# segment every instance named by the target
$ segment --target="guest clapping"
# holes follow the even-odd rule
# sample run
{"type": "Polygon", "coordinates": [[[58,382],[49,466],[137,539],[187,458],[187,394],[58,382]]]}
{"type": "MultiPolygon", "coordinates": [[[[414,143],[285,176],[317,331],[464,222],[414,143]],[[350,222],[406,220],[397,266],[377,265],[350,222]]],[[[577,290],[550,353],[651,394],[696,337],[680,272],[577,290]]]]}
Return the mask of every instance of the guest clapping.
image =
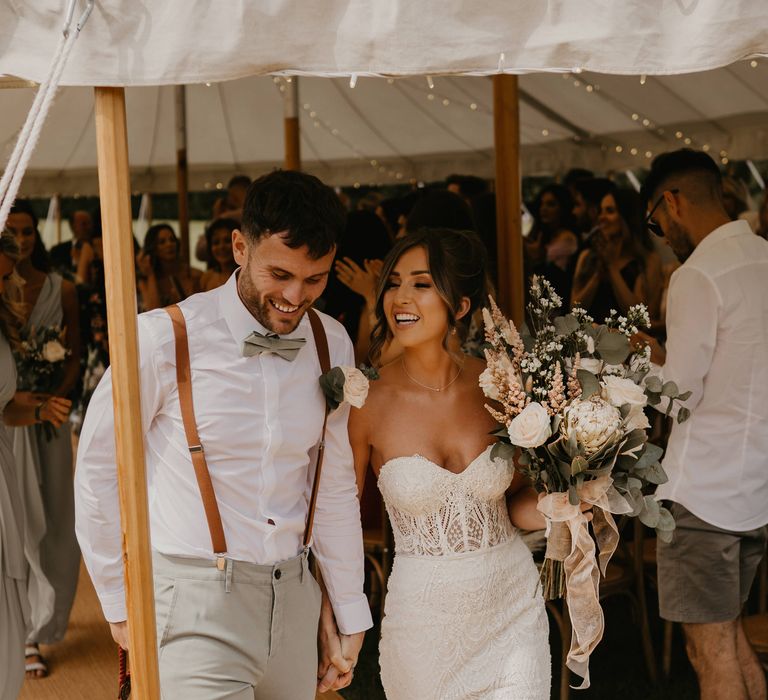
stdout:
{"type": "Polygon", "coordinates": [[[663,286],[661,261],[643,224],[642,202],[638,194],[628,189],[620,189],[603,197],[599,222],[599,233],[593,239],[591,248],[582,252],[577,263],[571,298],[572,305],[581,304],[596,321],[601,322],[614,310],[624,315],[631,306],[641,303],[647,305],[652,320],[658,319],[661,294],[663,286]]]}

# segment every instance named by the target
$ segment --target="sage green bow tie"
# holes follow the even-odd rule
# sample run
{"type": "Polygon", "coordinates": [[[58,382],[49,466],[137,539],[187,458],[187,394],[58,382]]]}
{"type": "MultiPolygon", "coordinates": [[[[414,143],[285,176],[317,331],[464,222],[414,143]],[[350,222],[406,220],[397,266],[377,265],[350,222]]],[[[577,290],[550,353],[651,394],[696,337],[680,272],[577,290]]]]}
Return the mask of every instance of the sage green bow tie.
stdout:
{"type": "Polygon", "coordinates": [[[275,334],[264,335],[254,330],[250,335],[245,338],[243,346],[243,356],[249,357],[263,353],[273,353],[289,361],[293,361],[296,357],[300,350],[306,343],[306,339],[302,338],[281,338],[275,334]]]}

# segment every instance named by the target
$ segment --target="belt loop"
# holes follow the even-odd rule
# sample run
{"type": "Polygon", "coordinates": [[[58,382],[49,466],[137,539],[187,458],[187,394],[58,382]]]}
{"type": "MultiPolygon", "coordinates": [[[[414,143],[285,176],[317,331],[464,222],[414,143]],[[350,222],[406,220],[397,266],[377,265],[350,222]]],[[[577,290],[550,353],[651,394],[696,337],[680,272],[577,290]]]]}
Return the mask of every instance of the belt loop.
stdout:
{"type": "Polygon", "coordinates": [[[231,558],[226,558],[225,581],[225,592],[229,593],[231,592],[233,561],[231,558]]]}
{"type": "Polygon", "coordinates": [[[309,549],[306,545],[303,549],[301,556],[301,562],[300,583],[303,584],[305,571],[308,571],[308,561],[309,549]]]}

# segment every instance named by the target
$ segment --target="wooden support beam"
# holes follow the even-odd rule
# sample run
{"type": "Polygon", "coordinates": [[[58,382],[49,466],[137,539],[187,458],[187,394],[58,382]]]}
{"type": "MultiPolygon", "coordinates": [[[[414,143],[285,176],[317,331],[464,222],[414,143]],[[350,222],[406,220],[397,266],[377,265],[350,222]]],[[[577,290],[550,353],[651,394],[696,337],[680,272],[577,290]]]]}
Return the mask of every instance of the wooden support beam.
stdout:
{"type": "Polygon", "coordinates": [[[115,434],[128,612],[133,700],[160,700],[151,553],[138,369],[136,283],[135,278],[124,88],[95,88],[95,114],[99,184],[103,233],[107,310],[115,419],[115,434]]]}
{"type": "Polygon", "coordinates": [[[189,226],[188,199],[188,186],[187,137],[186,98],[186,85],[176,85],[175,90],[176,151],[177,157],[177,184],[179,233],[181,258],[185,263],[189,263],[190,255],[189,226]]]}
{"type": "Polygon", "coordinates": [[[520,139],[519,118],[518,77],[514,75],[494,75],[493,81],[494,127],[496,188],[498,284],[497,296],[500,307],[519,327],[524,319],[524,282],[521,209],[520,139]]]}
{"type": "Polygon", "coordinates": [[[298,77],[294,76],[285,80],[286,90],[283,94],[284,106],[284,128],[285,152],[284,169],[289,170],[301,170],[300,136],[299,125],[298,77]]]}

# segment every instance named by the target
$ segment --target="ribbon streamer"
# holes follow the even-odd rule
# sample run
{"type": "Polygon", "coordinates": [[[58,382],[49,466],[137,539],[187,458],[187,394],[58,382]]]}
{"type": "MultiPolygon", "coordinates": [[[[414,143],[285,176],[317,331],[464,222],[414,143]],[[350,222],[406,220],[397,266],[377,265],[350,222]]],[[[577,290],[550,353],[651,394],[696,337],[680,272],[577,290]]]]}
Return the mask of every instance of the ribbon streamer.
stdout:
{"type": "MultiPolygon", "coordinates": [[[[584,679],[578,690],[590,687],[589,670],[589,657],[602,638],[604,629],[604,616],[599,600],[599,579],[601,571],[605,577],[608,564],[619,542],[618,530],[612,514],[624,514],[632,512],[632,507],[614,487],[612,478],[606,475],[584,483],[577,492],[580,500],[593,506],[593,528],[595,539],[590,535],[588,520],[578,505],[570,505],[568,492],[558,492],[547,494],[538,504],[538,509],[553,525],[550,536],[555,538],[562,527],[566,527],[570,537],[570,546],[554,556],[563,556],[566,586],[566,600],[572,625],[572,637],[566,663],[569,669],[584,679]],[[599,549],[599,565],[596,556],[595,538],[599,549]]],[[[547,547],[549,559],[559,546],[553,542],[554,548],[547,547]]]]}

